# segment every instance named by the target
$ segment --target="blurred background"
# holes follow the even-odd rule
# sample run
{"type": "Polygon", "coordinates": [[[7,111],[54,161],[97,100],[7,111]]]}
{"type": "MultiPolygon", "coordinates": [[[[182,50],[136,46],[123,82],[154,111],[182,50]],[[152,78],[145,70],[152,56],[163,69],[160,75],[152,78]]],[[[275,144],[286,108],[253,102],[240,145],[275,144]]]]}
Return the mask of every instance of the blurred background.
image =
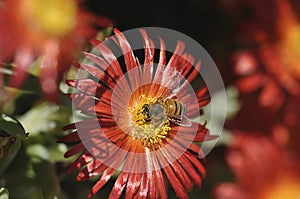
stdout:
{"type": "MultiPolygon", "coordinates": [[[[135,1],[93,0],[79,1],[76,12],[71,9],[73,5],[71,0],[62,3],[47,1],[56,5],[52,8],[46,6],[35,11],[38,0],[25,0],[23,4],[16,0],[7,1],[1,0],[0,5],[0,70],[0,112],[2,116],[0,123],[1,150],[0,175],[0,198],[15,198],[69,198],[80,199],[85,198],[90,189],[97,179],[84,182],[76,182],[76,173],[69,174],[67,171],[74,158],[65,159],[63,155],[70,146],[55,142],[68,133],[60,129],[72,121],[71,101],[61,92],[66,90],[62,83],[66,78],[74,76],[73,60],[81,58],[80,51],[90,49],[87,40],[95,37],[102,39],[110,35],[112,25],[122,31],[143,27],[160,27],[172,29],[187,35],[203,46],[218,66],[226,87],[227,99],[227,117],[223,133],[216,146],[206,158],[207,175],[201,188],[194,188],[189,194],[190,198],[248,199],[296,199],[300,197],[300,150],[300,110],[299,106],[300,90],[300,2],[296,0],[188,0],[184,1],[170,0],[135,1]],[[29,24],[23,22],[29,20],[23,7],[28,6],[41,25],[46,20],[46,25],[33,33],[24,28],[29,24]],[[54,11],[57,7],[64,12],[62,16],[75,16],[70,18],[66,17],[57,26],[55,17],[50,20],[39,13],[51,11],[52,16],[60,16],[60,12],[54,11]],[[55,70],[47,66],[54,61],[57,66],[55,70]],[[73,19],[77,21],[78,26],[73,25],[73,19]],[[60,85],[58,93],[54,85],[60,85]],[[55,81],[51,82],[49,77],[54,77],[55,81]],[[12,75],[12,70],[20,76],[12,75]],[[61,31],[52,31],[56,28],[61,31]]],[[[115,182],[111,181],[92,198],[106,198],[115,182]]],[[[172,189],[168,190],[169,198],[176,198],[172,189]]],[[[36,25],[31,21],[29,30],[36,25]]]]}

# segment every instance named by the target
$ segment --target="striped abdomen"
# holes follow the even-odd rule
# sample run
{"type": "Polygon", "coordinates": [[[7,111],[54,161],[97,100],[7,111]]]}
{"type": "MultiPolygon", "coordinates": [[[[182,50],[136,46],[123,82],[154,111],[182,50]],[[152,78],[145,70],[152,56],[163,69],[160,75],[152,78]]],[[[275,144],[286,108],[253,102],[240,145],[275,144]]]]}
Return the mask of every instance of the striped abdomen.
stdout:
{"type": "Polygon", "coordinates": [[[171,115],[178,116],[182,115],[186,113],[186,108],[179,100],[175,99],[165,99],[164,102],[164,107],[167,115],[171,115]]]}

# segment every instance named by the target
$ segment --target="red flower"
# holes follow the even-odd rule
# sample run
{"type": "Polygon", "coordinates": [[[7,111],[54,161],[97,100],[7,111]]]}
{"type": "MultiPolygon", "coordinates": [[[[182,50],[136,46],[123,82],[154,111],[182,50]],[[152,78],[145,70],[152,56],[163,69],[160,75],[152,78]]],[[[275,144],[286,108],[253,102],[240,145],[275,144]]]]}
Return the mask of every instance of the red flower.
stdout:
{"type": "Polygon", "coordinates": [[[259,104],[263,106],[278,109],[283,103],[286,97],[299,94],[300,90],[299,82],[300,78],[300,54],[299,45],[300,37],[299,20],[292,7],[291,3],[287,0],[278,0],[274,1],[267,1],[263,3],[256,1],[250,1],[248,2],[253,9],[255,15],[252,22],[247,22],[243,21],[241,25],[245,29],[240,36],[242,41],[240,44],[247,46],[252,46],[252,48],[243,48],[234,55],[235,69],[235,73],[243,77],[236,83],[241,91],[247,93],[260,89],[259,104]],[[269,12],[265,12],[267,7],[269,12]]]}
{"type": "MultiPolygon", "coordinates": [[[[71,166],[70,171],[81,169],[77,177],[78,180],[84,180],[100,175],[99,181],[93,186],[89,196],[93,195],[97,192],[116,174],[117,170],[121,171],[110,194],[110,198],[119,198],[124,191],[126,198],[167,198],[166,185],[168,181],[179,198],[188,198],[187,192],[191,190],[194,185],[200,186],[205,175],[206,170],[200,157],[203,152],[195,142],[202,142],[216,137],[210,135],[204,125],[191,121],[187,118],[193,118],[200,114],[200,108],[206,105],[210,100],[206,86],[202,87],[193,95],[188,84],[198,76],[200,62],[193,68],[194,59],[191,55],[184,52],[185,44],[179,41],[171,58],[168,61],[165,42],[159,37],[160,47],[159,53],[155,48],[154,43],[144,30],[140,30],[144,47],[143,52],[145,57],[141,58],[136,57],[142,51],[134,51],[122,32],[114,29],[115,35],[113,39],[114,43],[110,48],[111,43],[100,43],[94,40],[98,52],[85,54],[89,64],[82,64],[81,68],[88,72],[90,78],[86,78],[68,81],[69,85],[77,89],[80,93],[73,93],[71,96],[78,109],[89,115],[95,115],[95,118],[87,119],[65,127],[65,130],[73,130],[73,132],[61,140],[61,142],[79,142],[66,153],[65,158],[80,153],[79,157],[71,166]],[[173,116],[178,115],[180,109],[184,114],[183,119],[170,116],[172,111],[173,116]],[[125,65],[122,64],[123,60],[115,56],[115,52],[121,52],[125,65]],[[120,50],[113,52],[117,46],[120,50]],[[142,59],[144,64],[139,64],[142,59]],[[187,113],[184,113],[184,105],[187,113]]],[[[134,42],[141,41],[137,37],[134,42]]]]}
{"type": "Polygon", "coordinates": [[[299,152],[300,152],[300,144],[299,146],[300,138],[300,134],[297,132],[300,132],[300,110],[299,108],[300,94],[296,96],[289,98],[287,103],[285,111],[283,115],[283,120],[287,128],[290,133],[290,144],[294,151],[295,150],[299,152]]]}
{"type": "Polygon", "coordinates": [[[251,198],[264,199],[280,198],[289,199],[295,199],[300,197],[299,186],[300,188],[299,158],[292,153],[280,147],[271,140],[259,135],[254,134],[250,135],[239,133],[240,134],[235,134],[233,142],[230,146],[226,159],[230,167],[236,175],[236,183],[224,183],[217,187],[215,194],[216,194],[217,198],[224,199],[253,199],[251,198]]]}
{"type": "Polygon", "coordinates": [[[19,88],[26,76],[26,72],[31,66],[33,62],[37,57],[41,57],[40,67],[41,71],[40,79],[42,88],[49,97],[53,97],[56,90],[56,84],[63,75],[65,71],[69,68],[74,57],[82,47],[86,38],[90,38],[96,34],[95,26],[107,26],[111,22],[104,18],[98,18],[82,10],[77,0],[68,0],[64,1],[54,0],[46,0],[42,1],[34,0],[2,0],[0,10],[0,24],[1,28],[0,35],[1,39],[0,46],[0,62],[8,62],[13,60],[16,65],[14,72],[10,79],[10,84],[19,88]]]}

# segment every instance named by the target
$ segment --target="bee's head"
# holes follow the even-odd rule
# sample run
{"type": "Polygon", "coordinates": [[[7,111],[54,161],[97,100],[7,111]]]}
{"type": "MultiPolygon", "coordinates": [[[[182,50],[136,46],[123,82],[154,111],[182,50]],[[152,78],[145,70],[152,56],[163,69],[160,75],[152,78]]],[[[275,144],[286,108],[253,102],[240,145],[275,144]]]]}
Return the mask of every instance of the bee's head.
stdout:
{"type": "Polygon", "coordinates": [[[146,115],[149,119],[150,117],[149,108],[150,110],[149,105],[150,104],[144,104],[142,108],[143,108],[143,114],[146,115]]]}

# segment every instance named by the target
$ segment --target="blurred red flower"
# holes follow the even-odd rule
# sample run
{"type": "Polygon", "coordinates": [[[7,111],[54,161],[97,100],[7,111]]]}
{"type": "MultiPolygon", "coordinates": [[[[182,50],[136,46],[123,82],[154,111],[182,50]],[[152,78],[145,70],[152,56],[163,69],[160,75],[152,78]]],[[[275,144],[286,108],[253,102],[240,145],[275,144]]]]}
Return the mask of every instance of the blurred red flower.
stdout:
{"type": "Polygon", "coordinates": [[[298,96],[294,96],[288,99],[287,103],[286,108],[284,111],[283,119],[287,129],[291,132],[290,139],[290,144],[292,148],[293,146],[293,150],[300,152],[300,144],[299,146],[300,138],[300,134],[297,132],[300,132],[300,111],[299,107],[300,95],[296,95],[298,96]]]}
{"type": "MultiPolygon", "coordinates": [[[[184,43],[179,41],[171,58],[167,59],[165,42],[160,38],[160,52],[155,50],[154,42],[150,38],[145,30],[140,30],[144,47],[143,66],[139,61],[126,38],[121,32],[115,29],[114,43],[122,52],[125,64],[115,56],[111,49],[104,44],[100,47],[96,46],[98,52],[94,54],[86,53],[89,64],[81,64],[81,68],[87,71],[92,78],[86,78],[68,81],[69,85],[77,89],[80,92],[71,94],[72,99],[76,104],[78,109],[89,115],[96,114],[96,119],[87,119],[65,127],[65,129],[74,131],[61,140],[61,142],[79,142],[66,153],[64,157],[69,157],[79,153],[79,157],[71,166],[70,171],[81,169],[76,179],[85,180],[97,176],[101,176],[91,190],[89,196],[95,195],[120,169],[119,175],[110,194],[110,198],[119,198],[125,190],[125,198],[167,198],[166,184],[168,181],[179,198],[188,198],[187,192],[191,190],[194,185],[200,186],[205,175],[206,171],[200,156],[204,152],[195,142],[201,142],[211,139],[215,139],[215,136],[210,135],[204,125],[192,121],[190,126],[181,126],[164,117],[160,118],[159,124],[148,122],[147,113],[155,108],[147,110],[145,106],[154,107],[159,99],[169,99],[175,96],[186,106],[186,117],[193,118],[199,113],[199,109],[209,103],[210,99],[206,85],[196,91],[196,103],[186,89],[189,83],[197,77],[200,66],[200,62],[193,68],[194,59],[191,55],[184,52],[185,47],[184,43]],[[157,68],[154,63],[156,55],[159,55],[157,68]],[[178,78],[181,75],[187,79],[178,78]],[[90,65],[91,61],[97,65],[90,65]]],[[[156,112],[161,108],[166,111],[164,106],[156,106],[156,112]]],[[[95,45],[100,43],[94,40],[95,45]]]]}
{"type": "Polygon", "coordinates": [[[17,65],[14,69],[14,73],[10,78],[10,83],[12,86],[19,87],[26,77],[26,72],[37,58],[42,57],[40,67],[41,72],[40,77],[41,86],[46,95],[53,98],[56,91],[57,83],[63,75],[66,70],[70,68],[71,63],[74,57],[83,46],[86,39],[96,35],[97,32],[96,27],[104,27],[109,25],[110,21],[103,17],[97,17],[83,10],[79,0],[68,0],[64,1],[56,0],[45,0],[41,1],[37,0],[0,0],[0,24],[1,28],[0,35],[1,39],[0,46],[0,60],[1,64],[12,61],[17,65]]]}
{"type": "Polygon", "coordinates": [[[300,93],[300,88],[299,84],[300,76],[300,25],[298,17],[293,9],[293,5],[290,1],[286,0],[267,1],[263,2],[246,0],[247,4],[253,11],[254,15],[249,16],[250,20],[241,22],[240,26],[242,31],[239,37],[241,46],[241,50],[236,53],[233,58],[234,62],[234,71],[242,78],[236,83],[241,92],[248,93],[260,89],[259,104],[266,107],[270,107],[274,109],[280,108],[287,96],[296,95],[300,93]]]}
{"type": "Polygon", "coordinates": [[[236,175],[236,183],[224,183],[218,186],[215,191],[216,198],[223,199],[250,199],[254,198],[261,199],[272,199],[276,198],[295,199],[300,197],[300,175],[299,171],[300,165],[298,154],[295,154],[279,146],[274,142],[272,140],[257,134],[247,134],[239,133],[234,135],[234,139],[229,148],[226,159],[230,167],[236,175]]]}

